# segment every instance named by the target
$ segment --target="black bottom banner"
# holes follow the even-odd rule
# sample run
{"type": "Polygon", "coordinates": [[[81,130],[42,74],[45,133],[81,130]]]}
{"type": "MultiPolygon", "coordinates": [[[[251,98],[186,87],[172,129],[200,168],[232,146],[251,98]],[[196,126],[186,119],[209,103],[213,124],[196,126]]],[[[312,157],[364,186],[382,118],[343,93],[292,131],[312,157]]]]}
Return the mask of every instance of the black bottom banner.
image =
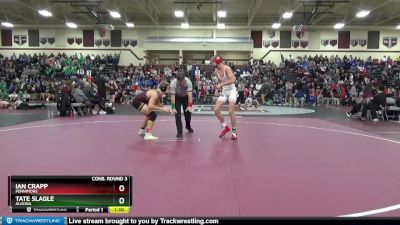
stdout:
{"type": "Polygon", "coordinates": [[[237,222],[247,224],[299,224],[303,223],[309,225],[327,225],[332,224],[355,225],[360,225],[364,224],[371,225],[400,225],[400,219],[392,218],[394,219],[370,219],[348,218],[331,218],[333,219],[325,218],[322,219],[318,218],[279,218],[210,218],[181,218],[177,217],[173,218],[169,217],[162,217],[140,218],[130,217],[98,218],[90,217],[85,218],[81,217],[68,217],[66,222],[67,225],[86,224],[121,225],[140,225],[149,224],[153,225],[176,224],[198,224],[202,225],[213,224],[232,224],[237,222]]]}
{"type": "Polygon", "coordinates": [[[4,224],[5,225],[159,225],[182,224],[191,224],[208,225],[240,223],[247,224],[274,224],[292,224],[323,225],[337,224],[350,225],[400,225],[400,219],[392,218],[394,219],[385,218],[379,219],[375,218],[371,219],[363,218],[309,218],[311,219],[303,218],[245,218],[241,217],[233,218],[202,218],[158,217],[106,217],[64,217],[22,216],[4,216],[0,218],[0,225],[4,224]]]}

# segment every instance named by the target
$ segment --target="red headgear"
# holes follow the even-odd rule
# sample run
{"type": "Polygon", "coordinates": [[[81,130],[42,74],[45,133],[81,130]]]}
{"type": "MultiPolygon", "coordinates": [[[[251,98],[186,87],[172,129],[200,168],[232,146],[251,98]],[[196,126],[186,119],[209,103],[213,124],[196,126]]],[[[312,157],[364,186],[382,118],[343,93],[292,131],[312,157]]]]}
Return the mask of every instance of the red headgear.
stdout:
{"type": "Polygon", "coordinates": [[[214,63],[219,64],[223,63],[222,62],[222,58],[219,56],[215,56],[214,59],[214,63]]]}

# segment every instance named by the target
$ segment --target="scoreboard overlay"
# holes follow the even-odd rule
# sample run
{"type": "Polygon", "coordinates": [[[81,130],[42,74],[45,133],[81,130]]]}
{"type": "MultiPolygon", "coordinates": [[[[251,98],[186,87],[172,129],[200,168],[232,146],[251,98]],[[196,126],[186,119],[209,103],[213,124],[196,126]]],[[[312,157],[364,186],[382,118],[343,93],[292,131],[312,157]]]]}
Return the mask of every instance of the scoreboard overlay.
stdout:
{"type": "Polygon", "coordinates": [[[132,204],[132,176],[8,176],[8,187],[9,191],[8,200],[8,204],[12,212],[28,212],[37,213],[44,212],[67,213],[65,212],[78,213],[128,213],[132,204]]]}

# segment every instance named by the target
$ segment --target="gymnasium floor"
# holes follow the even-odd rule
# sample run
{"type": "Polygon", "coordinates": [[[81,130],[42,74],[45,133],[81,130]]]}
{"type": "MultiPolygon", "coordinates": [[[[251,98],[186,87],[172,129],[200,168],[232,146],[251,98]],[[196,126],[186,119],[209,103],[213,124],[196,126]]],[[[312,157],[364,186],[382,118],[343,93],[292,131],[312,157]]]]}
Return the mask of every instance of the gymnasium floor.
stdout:
{"type": "Polygon", "coordinates": [[[132,216],[226,216],[305,217],[368,216],[393,217],[400,216],[400,137],[399,124],[391,121],[375,123],[350,120],[344,116],[345,108],[318,107],[303,111],[293,108],[286,109],[267,107],[260,110],[244,109],[238,118],[239,130],[239,140],[218,139],[220,127],[209,106],[199,107],[191,119],[195,132],[177,140],[174,118],[166,114],[159,116],[153,133],[161,138],[153,142],[146,142],[136,133],[144,118],[127,105],[119,105],[115,115],[69,118],[48,118],[48,110],[17,111],[0,111],[0,141],[1,145],[0,160],[0,214],[11,215],[7,206],[7,175],[132,175],[134,180],[132,216]],[[280,111],[287,113],[278,115],[274,113],[280,111]]]}

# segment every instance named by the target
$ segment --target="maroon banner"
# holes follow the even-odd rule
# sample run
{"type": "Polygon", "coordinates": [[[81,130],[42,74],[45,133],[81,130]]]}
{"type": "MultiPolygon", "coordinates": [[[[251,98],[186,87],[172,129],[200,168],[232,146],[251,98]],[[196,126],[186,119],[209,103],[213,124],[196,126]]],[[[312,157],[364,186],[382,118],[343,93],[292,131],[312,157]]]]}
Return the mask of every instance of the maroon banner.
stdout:
{"type": "Polygon", "coordinates": [[[67,38],[67,42],[70,46],[71,45],[75,42],[75,39],[73,38],[67,38]]]}
{"type": "Polygon", "coordinates": [[[129,42],[132,47],[135,47],[137,44],[137,40],[130,40],[130,42],[129,42]]]}
{"type": "Polygon", "coordinates": [[[256,48],[262,48],[262,31],[251,31],[251,38],[253,41],[253,47],[256,48]]]}
{"type": "Polygon", "coordinates": [[[128,47],[129,45],[130,40],[123,40],[122,43],[124,47],[128,47]]]}
{"type": "Polygon", "coordinates": [[[98,47],[100,47],[102,44],[102,40],[100,39],[96,39],[95,41],[95,45],[98,47]]]}
{"type": "Polygon", "coordinates": [[[83,47],[94,47],[94,30],[83,30],[83,47]]]}
{"type": "Polygon", "coordinates": [[[76,44],[81,45],[82,43],[82,38],[75,38],[75,40],[76,44]]]}
{"type": "Polygon", "coordinates": [[[55,42],[55,38],[54,37],[52,38],[48,38],[48,43],[50,44],[54,44],[55,42]]]}
{"type": "Polygon", "coordinates": [[[359,45],[363,47],[367,45],[367,40],[365,39],[359,39],[359,45]]]}
{"type": "Polygon", "coordinates": [[[103,44],[106,48],[107,47],[110,45],[110,40],[103,40],[103,44]]]}
{"type": "Polygon", "coordinates": [[[302,48],[307,48],[308,46],[308,41],[302,41],[301,40],[300,45],[302,48]]]}
{"type": "Polygon", "coordinates": [[[299,47],[300,43],[300,41],[295,41],[297,40],[293,41],[292,42],[292,47],[297,48],[299,47]]]}
{"type": "Polygon", "coordinates": [[[12,30],[1,30],[1,42],[2,46],[12,46],[12,30]]]}
{"type": "Polygon", "coordinates": [[[350,48],[350,31],[339,31],[338,36],[338,48],[341,49],[346,49],[350,48]]]}
{"type": "Polygon", "coordinates": [[[40,39],[40,43],[43,45],[47,43],[48,39],[47,37],[41,37],[40,39]]]}
{"type": "Polygon", "coordinates": [[[277,48],[279,45],[279,40],[273,40],[271,41],[271,45],[273,48],[277,48]]]}

